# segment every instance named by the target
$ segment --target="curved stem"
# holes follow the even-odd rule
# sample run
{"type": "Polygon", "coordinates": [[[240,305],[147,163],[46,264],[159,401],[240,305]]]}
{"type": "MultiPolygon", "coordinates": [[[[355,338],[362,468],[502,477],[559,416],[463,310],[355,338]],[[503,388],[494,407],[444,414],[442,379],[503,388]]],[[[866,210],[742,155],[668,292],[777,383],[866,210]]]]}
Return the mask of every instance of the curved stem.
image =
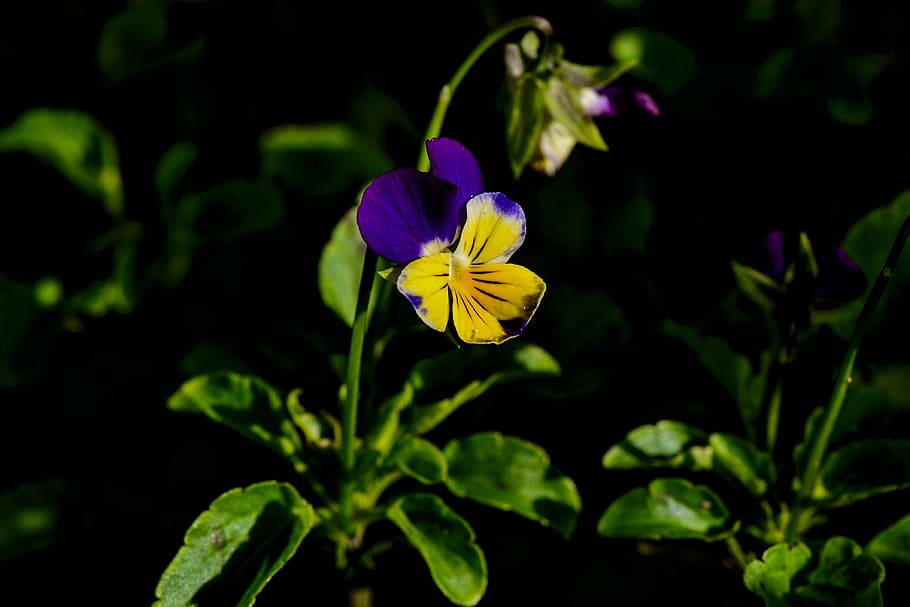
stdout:
{"type": "Polygon", "coordinates": [[[380,262],[377,255],[368,250],[365,253],[358,293],[347,364],[345,401],[342,412],[342,443],[341,456],[342,478],[339,502],[341,523],[346,532],[350,532],[353,513],[354,470],[356,463],[356,433],[361,377],[362,357],[366,334],[373,305],[372,291],[376,288],[376,281],[380,279],[376,270],[380,262]],[[367,276],[372,273],[372,280],[367,276]]]}
{"type": "Polygon", "coordinates": [[[848,386],[851,382],[854,365],[861,340],[867,330],[900,257],[901,253],[910,234],[910,217],[907,217],[899,230],[891,249],[861,310],[853,329],[848,348],[837,375],[833,392],[821,426],[811,446],[799,491],[801,497],[807,497],[816,483],[828,444],[842,409],[848,386]]]}
{"type": "MultiPolygon", "coordinates": [[[[448,108],[456,90],[468,72],[482,55],[505,36],[519,29],[526,28],[533,28],[543,33],[547,41],[552,34],[552,25],[545,19],[538,16],[523,16],[508,22],[487,35],[472,51],[459,67],[449,82],[441,88],[436,107],[424,135],[424,142],[439,135],[448,108]]],[[[416,168],[421,171],[429,171],[429,161],[425,147],[422,145],[416,168]]]]}

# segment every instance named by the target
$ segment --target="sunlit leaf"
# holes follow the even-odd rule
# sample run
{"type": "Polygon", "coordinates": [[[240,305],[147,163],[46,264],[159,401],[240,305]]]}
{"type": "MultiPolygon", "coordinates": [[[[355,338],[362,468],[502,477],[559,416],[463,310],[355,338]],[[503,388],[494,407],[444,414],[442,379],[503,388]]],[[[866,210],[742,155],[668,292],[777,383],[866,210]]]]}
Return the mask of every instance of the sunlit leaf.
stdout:
{"type": "Polygon", "coordinates": [[[615,60],[622,62],[635,60],[637,64],[632,73],[655,82],[667,95],[674,95],[688,82],[694,78],[696,70],[696,62],[694,54],[686,47],[664,33],[636,27],[623,30],[615,34],[610,42],[610,51],[615,60]]]}
{"type": "Polygon", "coordinates": [[[31,153],[58,170],[73,183],[90,196],[100,199],[109,213],[117,219],[123,215],[122,182],[116,143],[112,135],[91,116],[78,110],[45,108],[36,108],[24,112],[12,125],[0,130],[0,151],[22,151],[31,153]]]}
{"type": "Polygon", "coordinates": [[[439,496],[421,493],[409,493],[398,498],[386,511],[386,515],[403,533],[408,540],[418,551],[428,565],[432,578],[440,590],[453,604],[470,606],[477,604],[484,595],[487,584],[487,566],[483,553],[475,541],[475,534],[467,522],[448,507],[439,496]]]}
{"type": "Polygon", "coordinates": [[[768,607],[785,607],[789,605],[788,597],[795,588],[794,578],[808,565],[812,557],[810,549],[800,541],[787,544],[777,544],[765,550],[760,559],[750,562],[744,573],[744,582],[747,588],[762,597],[768,607]]]}
{"type": "Polygon", "coordinates": [[[528,164],[536,151],[544,123],[544,106],[543,93],[537,80],[530,74],[524,74],[515,85],[516,89],[506,113],[506,136],[509,159],[514,177],[517,179],[528,164]]]}
{"type": "Polygon", "coordinates": [[[26,483],[0,496],[0,560],[27,552],[42,549],[51,542],[61,514],[63,483],[55,478],[47,481],[26,483]]]}
{"type": "Polygon", "coordinates": [[[808,605],[823,607],[882,607],[881,585],[885,572],[880,562],[872,555],[864,553],[857,543],[847,537],[835,536],[830,538],[815,552],[802,542],[776,544],[765,551],[760,560],[752,561],[745,570],[744,581],[747,588],[761,597],[768,607],[802,607],[808,605]]]}
{"type": "Polygon", "coordinates": [[[472,435],[462,440],[450,440],[445,447],[445,456],[448,460],[448,475],[445,479],[446,486],[455,494],[504,510],[513,512],[552,527],[568,539],[574,531],[581,507],[580,497],[573,481],[550,464],[549,456],[543,448],[526,440],[493,432],[485,432],[472,435]]]}
{"type": "Polygon", "coordinates": [[[654,424],[642,425],[630,431],[622,441],[610,447],[602,458],[602,465],[608,469],[663,468],[682,468],[694,470],[709,469],[712,465],[712,451],[708,447],[708,435],[699,429],[680,422],[669,420],[662,420],[654,424]]]}
{"type": "Polygon", "coordinates": [[[769,453],[761,451],[751,442],[732,434],[726,433],[712,433],[709,438],[709,445],[713,451],[715,468],[725,471],[738,481],[754,496],[762,496],[776,479],[776,472],[773,461],[769,453]]]}
{"type": "Polygon", "coordinates": [[[866,546],[866,552],[886,562],[891,562],[910,567],[910,515],[909,513],[896,522],[875,535],[866,546]]]}
{"type": "Polygon", "coordinates": [[[260,591],[294,554],[315,523],[314,510],[290,484],[267,481],[241,489],[233,489],[220,496],[193,523],[185,535],[184,544],[164,572],[155,590],[155,607],[185,607],[189,605],[234,605],[241,607],[252,605],[260,591]]]}
{"type": "Polygon", "coordinates": [[[262,443],[286,457],[292,458],[302,450],[302,445],[291,420],[284,414],[284,403],[274,388],[258,377],[226,371],[217,371],[189,379],[168,399],[167,406],[174,411],[203,414],[258,442],[262,443]]]}
{"type": "Polygon", "coordinates": [[[739,522],[733,520],[727,508],[718,496],[708,487],[694,484],[687,480],[678,478],[661,478],[651,481],[647,488],[639,487],[621,496],[611,504],[599,519],[597,529],[602,536],[650,539],[697,539],[705,541],[713,541],[730,536],[739,528],[739,522]]]}
{"type": "Polygon", "coordinates": [[[598,150],[606,151],[608,147],[593,119],[585,113],[576,92],[568,87],[561,81],[555,78],[551,78],[548,83],[544,98],[545,107],[556,120],[568,129],[571,134],[579,143],[598,150]]]}
{"type": "Polygon", "coordinates": [[[318,267],[318,282],[320,294],[325,305],[334,312],[350,327],[353,323],[359,285],[363,268],[366,246],[360,234],[356,221],[356,209],[351,209],[342,217],[333,230],[329,241],[324,248],[320,257],[318,267]]]}
{"type": "Polygon", "coordinates": [[[864,439],[849,444],[828,455],[823,465],[816,485],[811,494],[813,499],[830,507],[843,506],[869,497],[873,495],[910,487],[910,439],[864,439]]]}
{"type": "Polygon", "coordinates": [[[409,437],[403,441],[402,445],[394,451],[394,459],[400,470],[410,476],[425,484],[434,484],[440,482],[447,476],[447,464],[446,455],[432,443],[419,437],[409,437]]]}

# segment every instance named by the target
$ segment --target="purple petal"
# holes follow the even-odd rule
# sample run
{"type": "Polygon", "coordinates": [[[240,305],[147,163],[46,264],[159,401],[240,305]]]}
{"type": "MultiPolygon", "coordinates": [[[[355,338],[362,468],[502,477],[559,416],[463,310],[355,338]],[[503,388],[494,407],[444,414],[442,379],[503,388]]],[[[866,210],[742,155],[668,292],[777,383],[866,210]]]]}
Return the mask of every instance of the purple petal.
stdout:
{"type": "Polygon", "coordinates": [[[460,212],[468,199],[477,194],[485,192],[483,178],[479,165],[473,155],[461,144],[454,140],[446,138],[434,138],[426,142],[427,152],[431,167],[431,174],[452,184],[458,188],[457,200],[460,212]]]}
{"type": "Polygon", "coordinates": [[[770,267],[766,266],[758,268],[760,270],[776,282],[781,282],[788,262],[786,247],[786,233],[782,231],[773,231],[767,234],[765,241],[770,263],[770,267]]]}
{"type": "Polygon", "coordinates": [[[651,95],[643,91],[618,87],[608,87],[593,89],[588,89],[582,93],[581,101],[586,114],[593,117],[608,115],[613,116],[638,108],[654,116],[660,116],[660,111],[656,103],[651,95]]]}
{"type": "Polygon", "coordinates": [[[821,253],[817,254],[817,261],[819,268],[819,279],[817,291],[818,306],[823,307],[827,304],[845,303],[861,296],[867,288],[867,279],[863,271],[847,254],[841,247],[824,248],[821,253]]]}
{"type": "Polygon", "coordinates": [[[364,192],[357,213],[357,220],[361,235],[368,246],[377,254],[395,263],[404,264],[429,253],[427,249],[440,249],[452,243],[459,225],[459,192],[455,186],[432,175],[408,168],[399,168],[379,176],[373,180],[364,192]]]}

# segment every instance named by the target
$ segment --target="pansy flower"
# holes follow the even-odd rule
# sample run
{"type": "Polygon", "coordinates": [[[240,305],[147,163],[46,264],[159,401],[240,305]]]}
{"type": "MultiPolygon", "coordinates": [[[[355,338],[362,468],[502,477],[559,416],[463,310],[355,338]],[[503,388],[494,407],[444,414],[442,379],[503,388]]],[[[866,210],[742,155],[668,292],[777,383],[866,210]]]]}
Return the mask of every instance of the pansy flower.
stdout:
{"type": "Polygon", "coordinates": [[[453,139],[435,138],[425,143],[431,168],[429,173],[401,167],[375,178],[364,191],[357,213],[357,221],[362,237],[371,250],[400,267],[396,281],[398,290],[407,298],[425,324],[442,333],[452,324],[460,340],[469,344],[497,344],[520,335],[536,310],[546,289],[544,281],[527,268],[507,262],[524,241],[526,229],[525,215],[521,207],[502,193],[486,191],[477,161],[467,149],[453,139]]]}

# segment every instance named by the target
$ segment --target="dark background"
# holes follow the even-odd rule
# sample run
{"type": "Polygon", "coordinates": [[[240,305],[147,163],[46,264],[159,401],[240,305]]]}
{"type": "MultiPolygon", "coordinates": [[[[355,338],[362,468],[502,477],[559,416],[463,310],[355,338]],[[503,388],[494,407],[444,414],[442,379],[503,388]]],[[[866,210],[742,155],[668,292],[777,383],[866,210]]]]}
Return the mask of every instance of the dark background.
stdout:
{"type": "MultiPolygon", "coordinates": [[[[655,328],[665,316],[711,329],[733,286],[729,260],[748,253],[767,229],[806,229],[837,242],[854,221],[908,188],[908,9],[904,2],[804,2],[800,13],[788,2],[641,2],[637,9],[597,0],[553,2],[371,3],[217,2],[172,2],[166,11],[169,28],[158,57],[203,39],[199,55],[113,79],[98,66],[97,49],[103,26],[126,2],[15,3],[0,10],[0,126],[33,107],[75,108],[89,113],[113,133],[119,148],[127,218],[144,225],[139,264],[151,264],[167,238],[153,184],[154,164],[173,143],[191,140],[200,152],[185,187],[203,189],[233,178],[255,179],[259,168],[259,136],[273,125],[350,119],[354,100],[371,88],[399,102],[404,119],[385,132],[385,146],[396,165],[413,165],[439,89],[469,52],[495,25],[528,13],[548,18],[571,61],[588,64],[610,64],[609,39],[625,27],[641,27],[664,33],[692,51],[697,69],[672,92],[636,72],[621,82],[650,91],[663,111],[658,119],[635,114],[602,122],[609,153],[578,147],[555,180],[528,173],[516,182],[509,171],[498,99],[502,77],[501,50],[493,50],[480,61],[455,96],[443,133],[462,141],[479,159],[488,185],[522,202],[528,215],[528,241],[517,258],[546,278],[550,293],[596,289],[622,310],[627,334],[592,343],[565,331],[564,316],[591,313],[580,306],[548,307],[548,297],[524,336],[556,354],[567,373],[545,392],[519,387],[498,390],[455,415],[439,439],[494,428],[544,445],[554,463],[577,482],[584,506],[577,532],[569,542],[527,520],[453,498],[453,507],[473,525],[489,563],[490,583],[482,605],[528,603],[661,605],[686,598],[707,605],[758,605],[728,561],[722,545],[681,542],[657,546],[596,536],[596,520],[609,502],[647,477],[603,471],[599,462],[606,448],[635,426],[664,417],[686,417],[711,429],[736,429],[736,410],[684,346],[658,338],[655,328]],[[569,189],[588,201],[593,232],[573,244],[545,241],[543,191],[556,198],[569,189]],[[605,250],[597,236],[612,229],[616,207],[644,192],[655,216],[643,250],[605,250]],[[780,48],[794,49],[796,59],[769,96],[755,95],[758,69],[780,48]],[[867,101],[873,113],[863,125],[844,124],[832,117],[824,100],[832,95],[867,101]],[[869,83],[855,82],[844,69],[845,56],[886,54],[887,66],[869,83]],[[772,8],[769,20],[747,19],[749,9],[772,8]],[[830,7],[840,7],[835,27],[823,26],[830,7]]],[[[310,196],[285,192],[286,217],[279,227],[232,242],[210,242],[197,251],[188,275],[177,286],[150,285],[130,314],[81,319],[79,331],[68,330],[53,312],[38,317],[14,359],[23,381],[0,390],[0,490],[51,477],[63,481],[61,517],[50,545],[0,562],[4,593],[24,592],[30,605],[83,602],[101,605],[150,605],[158,578],[175,553],[190,522],[224,491],[269,478],[294,479],[281,459],[205,418],[173,414],[163,403],[188,375],[180,362],[200,340],[218,343],[275,386],[296,387],[330,404],[338,387],[327,357],[347,349],[347,330],[319,299],[315,264],[333,226],[356,198],[357,184],[342,191],[310,196]]],[[[99,206],[47,166],[23,153],[8,153],[0,160],[0,271],[23,284],[52,273],[68,284],[87,284],[109,270],[109,259],[91,253],[91,242],[110,222],[99,206]]],[[[294,560],[262,591],[258,604],[340,604],[342,585],[328,546],[306,540],[294,560]]],[[[377,603],[446,604],[415,551],[404,546],[378,560],[377,603]]],[[[795,392],[811,402],[823,402],[843,344],[822,334],[795,392]]],[[[899,496],[849,513],[842,522],[859,541],[903,513],[899,496]]],[[[900,348],[907,322],[894,313],[889,334],[872,336],[869,358],[908,360],[900,348]]],[[[883,588],[887,605],[901,605],[910,597],[905,570],[890,566],[883,588]]],[[[762,337],[739,327],[731,336],[747,346],[762,337]]],[[[417,343],[442,352],[448,344],[428,339],[417,343]]],[[[379,524],[376,536],[394,535],[379,524]]]]}

